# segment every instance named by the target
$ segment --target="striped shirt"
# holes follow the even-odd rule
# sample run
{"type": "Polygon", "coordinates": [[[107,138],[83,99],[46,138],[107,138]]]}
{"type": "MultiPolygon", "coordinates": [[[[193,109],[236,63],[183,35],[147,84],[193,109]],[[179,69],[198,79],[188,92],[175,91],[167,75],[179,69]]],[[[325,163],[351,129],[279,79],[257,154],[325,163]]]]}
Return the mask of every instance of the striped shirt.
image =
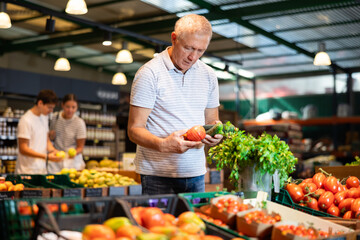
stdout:
{"type": "MultiPolygon", "coordinates": [[[[54,147],[59,150],[63,150],[63,151],[67,152],[69,148],[76,148],[77,144],[77,139],[86,139],[86,125],[83,119],[82,119],[75,114],[73,116],[71,119],[66,119],[62,117],[62,112],[57,112],[53,117],[50,124],[50,130],[55,130],[56,136],[54,142],[54,147]]],[[[64,167],[72,167],[77,168],[76,165],[80,163],[75,163],[70,166],[64,166],[65,161],[61,162],[49,162],[49,168],[54,172],[58,172],[64,167]]],[[[78,155],[74,160],[83,162],[82,155],[78,155]]]]}
{"type": "MultiPolygon", "coordinates": [[[[156,57],[141,67],[136,74],[132,87],[130,104],[136,106],[152,109],[147,121],[146,128],[153,134],[159,137],[165,138],[175,131],[190,128],[195,125],[201,125],[205,124],[205,108],[215,108],[219,106],[219,99],[218,82],[214,71],[204,63],[199,60],[184,74],[174,66],[166,49],[156,57]]],[[[147,148],[138,145],[135,160],[136,172],[146,175],[150,175],[166,177],[193,177],[202,175],[206,173],[204,149],[191,149],[182,154],[174,153],[163,153],[147,148]]]]}

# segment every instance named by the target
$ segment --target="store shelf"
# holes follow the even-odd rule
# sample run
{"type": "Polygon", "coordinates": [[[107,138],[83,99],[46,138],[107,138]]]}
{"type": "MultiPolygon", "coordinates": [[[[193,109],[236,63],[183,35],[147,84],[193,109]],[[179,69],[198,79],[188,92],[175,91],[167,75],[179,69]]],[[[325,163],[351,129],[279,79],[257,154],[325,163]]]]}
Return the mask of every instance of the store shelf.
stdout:
{"type": "Polygon", "coordinates": [[[11,155],[0,155],[0,160],[2,160],[7,161],[5,160],[13,161],[17,159],[17,156],[11,155]]]}
{"type": "Polygon", "coordinates": [[[242,122],[244,126],[257,125],[266,125],[285,124],[294,123],[299,124],[303,126],[327,125],[348,124],[360,124],[360,116],[356,116],[354,117],[329,117],[315,118],[303,120],[302,119],[278,120],[270,120],[258,121],[251,119],[253,120],[243,120],[242,122]]]}

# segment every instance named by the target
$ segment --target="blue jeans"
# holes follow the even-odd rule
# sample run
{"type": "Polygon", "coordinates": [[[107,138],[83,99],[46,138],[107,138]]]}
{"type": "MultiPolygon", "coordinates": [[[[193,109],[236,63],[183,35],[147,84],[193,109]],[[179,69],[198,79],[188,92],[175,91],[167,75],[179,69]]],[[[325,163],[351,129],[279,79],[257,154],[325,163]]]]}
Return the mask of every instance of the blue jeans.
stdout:
{"type": "Polygon", "coordinates": [[[176,178],[162,177],[147,175],[141,175],[142,193],[144,195],[169,194],[173,194],[189,192],[205,192],[205,186],[204,175],[196,177],[184,178],[176,178]]]}

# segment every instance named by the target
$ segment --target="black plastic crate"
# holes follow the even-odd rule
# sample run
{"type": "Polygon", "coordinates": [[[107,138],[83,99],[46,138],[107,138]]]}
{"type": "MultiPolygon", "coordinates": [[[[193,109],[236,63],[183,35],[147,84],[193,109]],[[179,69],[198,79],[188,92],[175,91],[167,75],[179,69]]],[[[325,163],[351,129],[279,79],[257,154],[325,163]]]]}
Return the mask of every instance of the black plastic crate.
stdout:
{"type": "Polygon", "coordinates": [[[69,199],[65,200],[63,199],[55,201],[47,201],[45,200],[38,202],[39,212],[35,219],[35,225],[31,239],[36,240],[38,236],[45,232],[52,232],[59,236],[61,230],[82,231],[86,224],[100,224],[112,216],[123,216],[121,215],[117,215],[113,212],[113,208],[116,203],[113,198],[105,197],[100,198],[76,199],[69,199]],[[47,205],[49,203],[56,204],[60,204],[64,203],[70,206],[73,206],[73,209],[78,209],[72,214],[62,214],[58,212],[54,214],[50,210],[47,205]]]}
{"type": "MultiPolygon", "coordinates": [[[[114,207],[116,208],[114,212],[123,214],[129,218],[132,222],[137,224],[135,220],[132,216],[130,210],[133,207],[141,206],[146,207],[157,207],[161,209],[165,213],[169,213],[177,217],[182,213],[186,211],[192,211],[192,207],[188,203],[186,199],[178,196],[174,194],[166,194],[162,195],[157,195],[137,196],[135,197],[129,196],[118,198],[116,200],[118,204],[114,207]]],[[[218,236],[226,240],[229,240],[236,237],[240,236],[234,232],[230,232],[220,228],[217,226],[208,222],[204,221],[206,225],[205,233],[209,235],[218,236]]],[[[245,237],[244,239],[249,239],[245,237]]]]}

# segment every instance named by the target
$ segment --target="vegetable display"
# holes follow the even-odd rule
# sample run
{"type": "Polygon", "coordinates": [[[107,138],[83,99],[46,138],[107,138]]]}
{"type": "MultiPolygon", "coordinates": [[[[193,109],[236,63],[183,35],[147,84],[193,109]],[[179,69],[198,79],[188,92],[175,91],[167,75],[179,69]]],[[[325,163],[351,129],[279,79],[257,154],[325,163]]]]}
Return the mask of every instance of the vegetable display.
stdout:
{"type": "Polygon", "coordinates": [[[347,218],[360,219],[360,186],[359,179],[354,176],[350,176],[344,180],[340,181],[335,177],[325,172],[321,169],[322,172],[317,173],[311,178],[304,179],[300,184],[292,183],[287,184],[285,188],[288,192],[293,202],[310,208],[318,211],[322,211],[337,217],[347,218]],[[310,188],[300,186],[309,186],[312,184],[310,188]]]}
{"type": "MultiPolygon", "coordinates": [[[[211,148],[208,153],[207,159],[209,163],[215,162],[218,170],[226,168],[230,169],[231,171],[229,178],[237,189],[238,183],[241,172],[247,167],[254,166],[256,171],[260,171],[260,178],[267,173],[273,175],[277,169],[280,180],[280,186],[283,186],[288,178],[289,173],[294,171],[297,160],[291,152],[288,145],[277,137],[264,133],[257,138],[236,129],[236,130],[224,133],[224,140],[219,144],[211,148]]],[[[229,121],[226,125],[230,125],[229,121]]]]}

